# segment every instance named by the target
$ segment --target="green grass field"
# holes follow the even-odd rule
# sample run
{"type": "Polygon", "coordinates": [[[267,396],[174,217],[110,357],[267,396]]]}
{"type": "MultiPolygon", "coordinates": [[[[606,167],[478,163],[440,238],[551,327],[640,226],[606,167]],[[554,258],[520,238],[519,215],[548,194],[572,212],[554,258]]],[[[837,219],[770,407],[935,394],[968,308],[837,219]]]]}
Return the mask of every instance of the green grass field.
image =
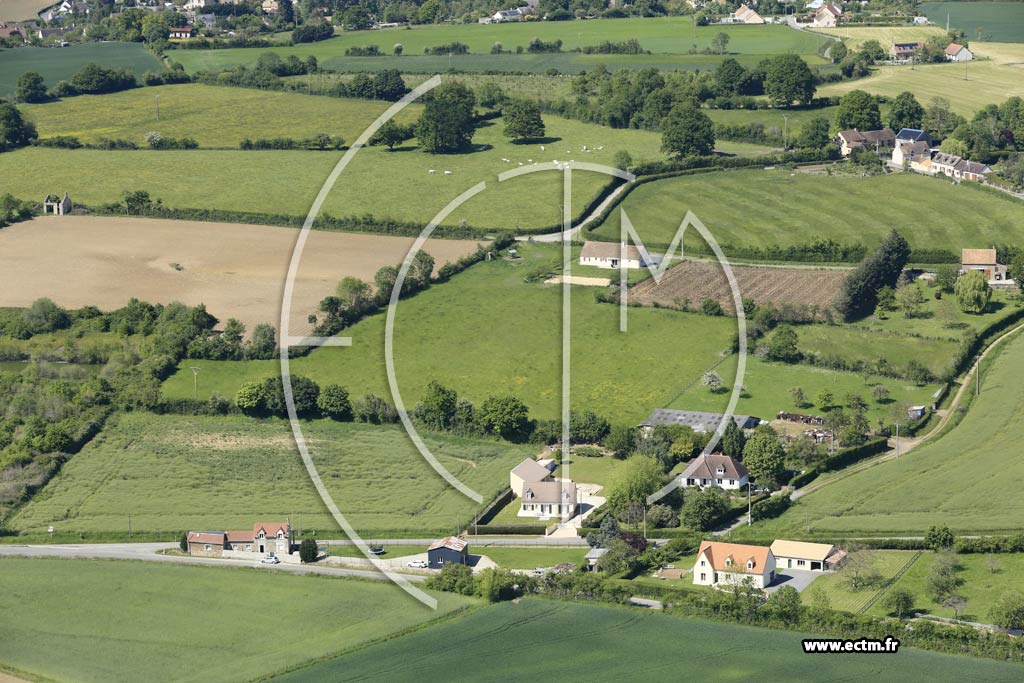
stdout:
{"type": "Polygon", "coordinates": [[[891,366],[905,367],[910,361],[915,359],[923,364],[936,375],[940,376],[952,367],[952,359],[959,345],[951,339],[926,339],[903,336],[889,332],[872,332],[851,327],[834,327],[822,325],[802,326],[798,329],[800,351],[807,353],[815,353],[821,356],[838,356],[850,361],[863,361],[872,362],[884,357],[891,366]]]}
{"type": "MultiPolygon", "coordinates": [[[[192,137],[204,148],[223,148],[237,150],[242,139],[286,137],[303,138],[322,132],[343,136],[347,142],[352,143],[388,106],[386,102],[326,97],[312,97],[301,94],[243,88],[210,86],[198,84],[183,84],[133,89],[114,94],[77,96],[50,103],[23,106],[22,111],[35,122],[40,137],[76,136],[84,143],[95,143],[101,138],[127,139],[144,147],[147,133],[155,131],[169,137],[192,137]],[[159,104],[159,122],[155,109],[159,104]]],[[[415,103],[400,113],[396,121],[411,124],[418,116],[422,107],[415,103]]]]}
{"type": "MultiPolygon", "coordinates": [[[[350,143],[386,108],[386,103],[195,85],[143,89],[95,97],[80,97],[29,108],[43,136],[77,135],[87,142],[113,135],[143,144],[149,130],[172,136],[193,135],[202,145],[229,149],[181,151],[112,151],[27,148],[0,156],[2,190],[26,198],[67,190],[75,201],[89,205],[118,201],[124,189],[145,189],[172,208],[202,208],[305,215],[341,152],[281,151],[237,151],[243,137],[299,137],[317,132],[342,133],[350,143]],[[155,94],[160,94],[161,122],[155,122],[155,94]]],[[[513,144],[504,137],[502,119],[483,122],[477,131],[472,152],[455,155],[430,155],[411,144],[392,152],[378,146],[362,149],[331,192],[322,210],[335,216],[370,215],[427,223],[457,195],[483,180],[489,188],[448,217],[446,224],[467,223],[491,229],[554,226],[559,223],[562,181],[555,170],[497,183],[497,174],[535,162],[576,160],[611,165],[616,150],[628,150],[636,162],[663,159],[658,132],[610,128],[546,115],[548,141],[544,144],[513,144]]],[[[611,178],[598,173],[578,172],[573,176],[573,215],[578,215],[611,178]]],[[[724,142],[719,149],[730,154],[757,154],[768,150],[761,146],[724,142]]],[[[401,113],[400,119],[412,119],[413,113],[401,113]]]]}
{"type": "Polygon", "coordinates": [[[1001,291],[994,291],[988,310],[983,314],[968,314],[961,310],[954,295],[946,294],[939,301],[934,298],[934,289],[921,285],[927,300],[923,305],[919,316],[908,320],[899,312],[887,314],[883,320],[873,315],[853,323],[854,327],[884,332],[903,334],[910,332],[927,337],[935,337],[959,340],[968,328],[978,332],[1017,311],[1022,300],[1013,298],[1001,291]]]}
{"type": "Polygon", "coordinates": [[[45,48],[25,47],[0,51],[0,96],[13,95],[18,78],[27,71],[34,71],[42,74],[47,86],[51,87],[61,80],[69,80],[86,63],[98,63],[106,67],[128,68],[138,76],[149,70],[158,71],[161,67],[159,60],[140,43],[87,43],[65,48],[45,48]]]}
{"type": "Polygon", "coordinates": [[[437,613],[415,602],[389,584],[231,568],[192,567],[139,562],[6,558],[0,565],[0,581],[4,586],[4,618],[0,624],[0,672],[5,666],[34,679],[104,683],[117,680],[229,682],[249,680],[352,648],[443,616],[473,603],[471,599],[442,593],[437,613]]]}
{"type": "MultiPolygon", "coordinates": [[[[65,465],[59,475],[12,518],[9,527],[29,534],[44,533],[50,524],[60,533],[126,533],[129,513],[133,531],[175,534],[185,529],[246,529],[257,519],[283,519],[301,513],[303,529],[336,536],[341,533],[324,508],[297,453],[287,422],[279,419],[261,421],[240,417],[185,417],[130,414],[122,416],[65,465]]],[[[400,426],[381,427],[320,421],[304,425],[304,434],[324,482],[344,514],[359,532],[368,536],[451,533],[457,523],[465,524],[479,506],[448,485],[421,457],[400,426]]],[[[508,470],[537,450],[535,446],[518,446],[493,440],[472,440],[426,433],[423,437],[433,453],[448,470],[489,499],[508,485],[508,470]]]]}
{"type": "Polygon", "coordinates": [[[852,50],[858,50],[864,42],[871,40],[877,41],[887,51],[893,42],[923,42],[931,37],[947,35],[943,27],[935,26],[905,26],[858,26],[845,25],[835,28],[815,28],[814,32],[841,38],[848,48],[852,50]]]}
{"type": "Polygon", "coordinates": [[[517,604],[507,603],[479,609],[415,633],[294,671],[275,680],[293,683],[309,681],[350,681],[378,678],[394,682],[423,680],[424,672],[444,669],[449,679],[478,682],[507,680],[509,670],[519,677],[543,680],[578,678],[585,669],[587,681],[613,682],[641,678],[646,681],[679,681],[683,671],[687,680],[741,681],[754,680],[895,680],[928,683],[935,680],[1018,681],[1023,673],[1018,665],[904,649],[890,657],[869,657],[854,654],[812,658],[802,653],[801,634],[681,618],[635,609],[527,599],[517,604]]]}
{"type": "MultiPolygon", "coordinates": [[[[482,25],[454,25],[348,32],[320,43],[277,47],[270,50],[282,55],[316,56],[322,66],[343,71],[375,70],[381,68],[397,68],[409,72],[448,71],[492,71],[541,72],[553,67],[565,72],[579,71],[602,63],[611,66],[654,66],[665,68],[713,67],[723,58],[716,55],[688,54],[708,48],[718,31],[730,34],[729,53],[749,56],[747,61],[756,62],[760,56],[790,52],[800,54],[815,65],[824,63],[815,53],[825,38],[775,25],[694,27],[691,17],[608,20],[580,22],[535,22],[482,25]],[[525,47],[534,36],[546,41],[563,40],[563,50],[635,37],[652,55],[613,55],[551,54],[488,55],[495,42],[501,42],[505,50],[515,50],[517,46],[525,47]],[[463,42],[469,46],[471,55],[425,57],[424,48],[455,42],[463,42]],[[390,56],[377,58],[344,58],[347,47],[375,45],[390,56]],[[390,57],[393,45],[403,44],[403,57],[390,57]]],[[[183,64],[189,72],[230,68],[236,65],[255,62],[263,48],[245,48],[222,50],[180,50],[171,54],[171,58],[183,64]]]]}
{"type": "MultiPolygon", "coordinates": [[[[912,560],[916,553],[911,551],[874,550],[868,552],[870,565],[879,575],[879,582],[864,586],[855,590],[851,589],[849,580],[844,570],[824,573],[815,579],[810,588],[801,593],[804,604],[814,604],[815,593],[825,593],[832,609],[858,613],[883,589],[883,584],[891,579],[906,565],[912,560]]],[[[877,602],[870,613],[885,614],[877,602]]]]}
{"type": "MultiPolygon", "coordinates": [[[[989,244],[994,230],[1011,242],[1024,239],[1024,225],[1019,220],[1021,205],[1011,199],[966,184],[958,186],[936,179],[913,174],[863,177],[796,173],[785,170],[742,170],[696,174],[647,183],[638,187],[620,204],[647,245],[668,245],[687,210],[691,210],[701,219],[729,256],[727,245],[760,247],[808,244],[818,238],[830,238],[841,243],[875,246],[892,228],[899,230],[914,248],[946,248],[956,253],[967,244],[989,244]],[[942,221],[933,220],[936,215],[944,216],[942,221]]],[[[620,211],[615,211],[592,232],[600,239],[618,242],[620,234],[620,211]]],[[[695,231],[688,231],[687,238],[695,245],[698,238],[695,231]]]]}
{"type": "MultiPolygon", "coordinates": [[[[904,91],[911,91],[925,107],[936,97],[943,97],[949,101],[953,110],[969,118],[975,111],[988,104],[998,104],[1013,96],[1024,96],[1024,80],[1021,73],[1021,63],[1024,59],[1024,45],[1017,43],[980,43],[971,41],[970,47],[975,54],[990,59],[970,62],[965,65],[952,63],[917,65],[912,69],[907,65],[878,67],[872,75],[861,79],[825,85],[818,90],[818,96],[842,95],[853,89],[861,89],[873,94],[882,95],[892,98],[904,91]]],[[[997,3],[1002,7],[1024,13],[1024,9],[1013,3],[997,3]]]]}
{"type": "Polygon", "coordinates": [[[924,2],[919,8],[931,21],[944,26],[948,16],[951,27],[964,31],[968,40],[980,40],[1002,42],[1024,42],[1024,7],[1016,3],[996,2],[924,2]]]}
{"type": "MultiPolygon", "coordinates": [[[[484,262],[450,280],[399,304],[395,324],[395,363],[397,379],[407,407],[411,409],[429,381],[436,379],[478,404],[492,394],[510,393],[522,398],[535,418],[554,419],[560,414],[561,324],[561,287],[523,282],[524,276],[559,259],[559,247],[523,244],[520,249],[521,259],[484,262]]],[[[666,402],[719,358],[735,328],[735,321],[661,309],[631,309],[628,333],[618,332],[618,307],[595,302],[592,288],[577,287],[572,292],[572,406],[595,410],[614,422],[635,423],[666,402]]],[[[384,316],[375,314],[347,330],[354,340],[351,348],[324,348],[291,362],[291,373],[310,377],[321,383],[336,382],[347,386],[355,397],[368,392],[390,397],[383,359],[384,316]]],[[[191,397],[194,384],[187,365],[199,367],[199,397],[204,399],[214,392],[233,397],[242,382],[278,373],[277,361],[227,362],[189,360],[163,384],[167,397],[191,397]]]]}
{"type": "Polygon", "coordinates": [[[851,475],[807,495],[780,517],[762,524],[766,533],[786,534],[804,530],[806,519],[812,531],[827,534],[919,534],[936,524],[945,524],[959,533],[981,533],[991,531],[1018,531],[1024,524],[1024,504],[1019,495],[1024,466],[1017,446],[1024,430],[1024,385],[1019,381],[1024,365],[1024,339],[1019,335],[1009,341],[995,359],[984,364],[981,396],[975,399],[959,425],[934,442],[928,443],[899,458],[851,475]]]}
{"type": "MultiPolygon", "coordinates": [[[[861,375],[803,365],[790,365],[769,362],[751,356],[747,362],[743,383],[748,390],[741,395],[735,411],[738,414],[753,415],[770,421],[780,411],[821,414],[821,408],[814,405],[816,395],[823,389],[829,389],[835,397],[838,405],[844,405],[846,395],[852,393],[860,394],[868,403],[867,418],[873,426],[881,419],[890,420],[893,407],[928,403],[937,386],[918,387],[908,382],[889,378],[871,377],[869,386],[861,375]],[[799,408],[794,405],[789,391],[794,387],[801,388],[811,405],[799,408]],[[881,404],[871,397],[874,385],[882,385],[889,389],[892,398],[881,404]]],[[[724,411],[730,398],[728,393],[714,394],[698,383],[688,389],[669,404],[669,408],[718,412],[724,411]]],[[[736,365],[732,357],[716,369],[722,377],[725,385],[731,387],[735,377],[736,365]]],[[[802,335],[806,327],[801,327],[798,332],[802,335]]]]}
{"type": "Polygon", "coordinates": [[[510,569],[533,569],[537,567],[549,567],[563,563],[584,564],[584,559],[587,549],[583,548],[512,547],[502,546],[487,546],[476,544],[469,548],[473,554],[485,555],[502,567],[510,569]]]}
{"type": "MultiPolygon", "coordinates": [[[[956,575],[964,582],[955,592],[967,599],[967,606],[960,614],[959,618],[982,623],[990,623],[990,610],[1005,592],[1019,592],[1024,575],[1024,554],[975,555],[956,555],[956,560],[960,567],[956,575]],[[994,573],[989,566],[990,557],[997,564],[994,573]]],[[[935,602],[928,594],[927,577],[937,557],[932,553],[926,553],[905,573],[893,587],[909,590],[914,597],[914,610],[943,617],[954,617],[953,610],[935,602]]],[[[882,616],[888,612],[880,600],[868,610],[868,614],[882,616]]]]}

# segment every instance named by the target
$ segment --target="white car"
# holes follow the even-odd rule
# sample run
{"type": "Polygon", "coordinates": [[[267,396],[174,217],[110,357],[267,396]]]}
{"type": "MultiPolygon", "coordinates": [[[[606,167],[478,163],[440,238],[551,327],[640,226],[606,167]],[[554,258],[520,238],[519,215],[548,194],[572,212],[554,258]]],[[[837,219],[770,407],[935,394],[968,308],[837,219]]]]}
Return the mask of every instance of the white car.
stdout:
{"type": "Polygon", "coordinates": [[[281,562],[276,556],[272,555],[268,555],[268,556],[260,560],[260,564],[275,565],[281,562]]]}
{"type": "Polygon", "coordinates": [[[415,560],[407,562],[407,566],[411,568],[428,568],[428,563],[423,560],[415,560]]]}

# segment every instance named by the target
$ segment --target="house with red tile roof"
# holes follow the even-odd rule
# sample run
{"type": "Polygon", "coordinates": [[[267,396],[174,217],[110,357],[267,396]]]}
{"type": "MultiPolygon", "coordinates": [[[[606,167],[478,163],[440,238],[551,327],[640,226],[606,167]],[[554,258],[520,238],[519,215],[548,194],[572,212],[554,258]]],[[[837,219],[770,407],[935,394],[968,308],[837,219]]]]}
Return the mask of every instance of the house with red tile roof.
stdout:
{"type": "Polygon", "coordinates": [[[754,586],[762,589],[768,586],[776,579],[776,560],[770,548],[762,546],[748,545],[708,541],[702,541],[692,572],[693,584],[716,587],[734,585],[743,583],[749,579],[754,586]]]}
{"type": "Polygon", "coordinates": [[[187,534],[188,551],[190,555],[213,557],[224,557],[226,551],[238,551],[264,554],[286,555],[291,553],[292,543],[290,524],[276,522],[272,523],[258,522],[250,530],[212,531],[192,531],[187,534]]]}

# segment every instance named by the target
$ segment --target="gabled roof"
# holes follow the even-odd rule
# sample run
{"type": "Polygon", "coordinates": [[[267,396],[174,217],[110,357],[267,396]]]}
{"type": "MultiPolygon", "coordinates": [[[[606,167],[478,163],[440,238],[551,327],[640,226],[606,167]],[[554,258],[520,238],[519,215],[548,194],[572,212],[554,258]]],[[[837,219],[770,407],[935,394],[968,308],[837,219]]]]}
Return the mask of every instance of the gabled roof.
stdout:
{"type": "Polygon", "coordinates": [[[987,174],[992,173],[992,169],[984,164],[964,159],[961,159],[955,166],[956,170],[967,173],[980,174],[987,174]]]}
{"type": "Polygon", "coordinates": [[[187,539],[189,543],[198,543],[224,545],[226,532],[218,531],[194,531],[189,533],[187,539]]]}
{"type": "Polygon", "coordinates": [[[954,56],[966,48],[962,45],[954,42],[951,42],[945,49],[945,54],[949,56],[954,56]]]}
{"type": "Polygon", "coordinates": [[[225,532],[227,541],[233,543],[250,543],[254,540],[254,536],[252,530],[230,530],[225,532]]]}
{"type": "MultiPolygon", "coordinates": [[[[621,243],[610,242],[586,241],[583,246],[580,254],[580,258],[597,258],[606,259],[613,258],[618,259],[621,255],[621,243]]],[[[626,246],[626,258],[639,261],[642,260],[640,250],[634,245],[631,244],[626,246]]]]}
{"type": "Polygon", "coordinates": [[[931,161],[936,164],[947,165],[954,168],[959,162],[963,160],[962,157],[942,152],[938,152],[932,157],[931,161]]]}
{"type": "Polygon", "coordinates": [[[816,561],[823,561],[832,554],[835,549],[833,545],[776,539],[769,548],[776,557],[789,557],[805,559],[816,561]]]}
{"type": "MultiPolygon", "coordinates": [[[[648,419],[639,426],[652,426],[661,424],[670,425],[686,425],[699,432],[712,432],[717,429],[723,418],[722,414],[699,411],[691,411],[659,408],[652,411],[648,419]]],[[[756,427],[760,422],[760,418],[744,415],[733,415],[732,418],[739,428],[744,429],[756,427]]]]}
{"type": "Polygon", "coordinates": [[[917,141],[925,141],[929,140],[929,135],[923,130],[907,128],[902,128],[896,135],[896,139],[900,140],[917,141]]]}
{"type": "Polygon", "coordinates": [[[514,468],[511,473],[526,482],[538,482],[543,481],[549,478],[551,473],[548,469],[532,458],[527,458],[514,468]]]}
{"type": "Polygon", "coordinates": [[[460,538],[451,536],[447,536],[430,544],[427,550],[435,550],[441,548],[447,548],[457,552],[461,552],[467,548],[468,542],[460,538]]]}
{"type": "Polygon", "coordinates": [[[262,529],[267,537],[277,536],[279,530],[283,532],[285,536],[289,536],[290,527],[288,523],[255,523],[252,532],[252,536],[256,537],[262,529]]]}
{"type": "Polygon", "coordinates": [[[887,127],[879,130],[864,131],[862,134],[866,143],[884,142],[895,142],[896,136],[892,130],[887,127]]]}
{"type": "Polygon", "coordinates": [[[680,476],[685,479],[692,478],[700,478],[707,479],[724,478],[740,480],[750,474],[746,467],[729,456],[720,454],[712,454],[710,455],[702,455],[693,460],[680,476]],[[716,473],[720,467],[725,471],[721,474],[716,473]]]}
{"type": "Polygon", "coordinates": [[[768,565],[768,558],[773,555],[769,547],[706,541],[702,541],[698,554],[698,561],[703,556],[716,571],[762,575],[768,565]],[[753,566],[748,568],[750,560],[753,566]]]}
{"type": "Polygon", "coordinates": [[[522,501],[536,504],[557,504],[570,502],[576,503],[576,486],[574,482],[566,480],[555,480],[529,483],[523,487],[522,501]]]}
{"type": "Polygon", "coordinates": [[[997,256],[996,249],[962,249],[962,265],[993,265],[997,264],[997,256]]]}
{"type": "Polygon", "coordinates": [[[921,140],[900,144],[901,151],[906,154],[921,155],[930,153],[930,147],[928,143],[921,140]]]}

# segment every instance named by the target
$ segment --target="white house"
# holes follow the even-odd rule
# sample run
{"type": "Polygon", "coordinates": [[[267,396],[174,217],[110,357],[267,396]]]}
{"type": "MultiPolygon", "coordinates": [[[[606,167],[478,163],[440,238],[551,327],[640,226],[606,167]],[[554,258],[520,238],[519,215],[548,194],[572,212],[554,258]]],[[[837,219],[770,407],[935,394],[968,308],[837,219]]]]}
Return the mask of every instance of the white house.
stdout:
{"type": "Polygon", "coordinates": [[[521,500],[521,509],[517,516],[567,519],[576,512],[577,492],[575,483],[570,480],[556,478],[549,481],[532,482],[524,484],[521,500]]]}
{"type": "Polygon", "coordinates": [[[520,9],[514,9],[512,10],[500,10],[494,13],[491,18],[493,23],[499,23],[515,21],[521,21],[523,14],[520,9]]]}
{"type": "Polygon", "coordinates": [[[827,571],[836,568],[846,556],[845,551],[839,550],[833,545],[776,539],[772,544],[770,549],[775,558],[777,569],[802,569],[812,571],[827,571]]]}
{"type": "Polygon", "coordinates": [[[764,19],[754,10],[745,4],[741,4],[739,8],[731,15],[731,23],[746,24],[765,24],[764,19]]]}
{"type": "Polygon", "coordinates": [[[625,260],[622,259],[622,244],[611,242],[586,241],[583,246],[580,255],[580,264],[610,269],[616,269],[622,266],[628,269],[636,269],[648,264],[656,267],[661,259],[649,254],[650,262],[644,260],[638,247],[631,245],[625,245],[625,260]]]}
{"type": "Polygon", "coordinates": [[[693,584],[717,587],[738,584],[750,579],[755,587],[764,589],[775,580],[776,560],[769,547],[706,541],[702,541],[692,572],[693,584]]]}
{"type": "Polygon", "coordinates": [[[702,455],[693,460],[685,470],[679,476],[680,485],[685,488],[696,487],[707,487],[712,486],[730,490],[735,490],[746,486],[749,481],[749,472],[746,467],[729,456],[713,454],[711,455],[702,455]]]}
{"type": "Polygon", "coordinates": [[[813,20],[811,26],[817,28],[835,27],[844,17],[843,10],[831,3],[826,3],[821,6],[815,11],[813,20]]]}
{"type": "Polygon", "coordinates": [[[973,54],[967,47],[954,42],[949,45],[945,50],[945,56],[948,61],[961,62],[973,61],[973,54]]]}
{"type": "Polygon", "coordinates": [[[930,146],[925,141],[919,141],[908,143],[901,143],[896,145],[893,150],[891,159],[893,164],[901,167],[905,165],[912,166],[925,160],[930,160],[931,154],[930,146]]]}

